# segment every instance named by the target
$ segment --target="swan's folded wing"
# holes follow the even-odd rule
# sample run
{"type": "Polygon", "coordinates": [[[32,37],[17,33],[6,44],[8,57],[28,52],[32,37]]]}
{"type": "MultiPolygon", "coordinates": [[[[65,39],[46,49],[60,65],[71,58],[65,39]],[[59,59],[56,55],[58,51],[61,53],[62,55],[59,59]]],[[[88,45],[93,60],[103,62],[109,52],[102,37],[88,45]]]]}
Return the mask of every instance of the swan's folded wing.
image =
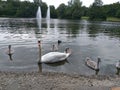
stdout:
{"type": "Polygon", "coordinates": [[[119,68],[120,68],[120,63],[118,63],[120,62],[116,63],[116,67],[119,68]]]}
{"type": "Polygon", "coordinates": [[[65,59],[66,59],[66,54],[65,53],[57,52],[51,52],[49,53],[48,53],[42,56],[41,62],[50,63],[61,61],[65,59]]]}

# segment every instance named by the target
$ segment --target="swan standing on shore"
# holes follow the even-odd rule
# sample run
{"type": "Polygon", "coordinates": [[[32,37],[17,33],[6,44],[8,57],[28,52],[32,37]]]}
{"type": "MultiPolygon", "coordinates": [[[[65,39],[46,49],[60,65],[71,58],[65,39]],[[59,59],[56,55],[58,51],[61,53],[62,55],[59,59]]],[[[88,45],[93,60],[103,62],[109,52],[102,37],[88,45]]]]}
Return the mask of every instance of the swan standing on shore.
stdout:
{"type": "Polygon", "coordinates": [[[98,74],[99,70],[99,64],[101,61],[100,57],[99,59],[98,57],[98,61],[96,62],[91,59],[92,58],[87,57],[85,60],[86,65],[92,69],[96,71],[96,76],[98,74]]]}
{"type": "Polygon", "coordinates": [[[66,48],[65,52],[50,52],[42,56],[41,55],[41,43],[42,42],[38,41],[39,51],[40,55],[39,53],[39,62],[37,63],[53,63],[62,61],[68,58],[71,54],[71,50],[68,48],[66,48]]]}
{"type": "Polygon", "coordinates": [[[120,59],[119,62],[116,63],[116,64],[117,73],[115,73],[119,75],[120,71],[120,59]]]}

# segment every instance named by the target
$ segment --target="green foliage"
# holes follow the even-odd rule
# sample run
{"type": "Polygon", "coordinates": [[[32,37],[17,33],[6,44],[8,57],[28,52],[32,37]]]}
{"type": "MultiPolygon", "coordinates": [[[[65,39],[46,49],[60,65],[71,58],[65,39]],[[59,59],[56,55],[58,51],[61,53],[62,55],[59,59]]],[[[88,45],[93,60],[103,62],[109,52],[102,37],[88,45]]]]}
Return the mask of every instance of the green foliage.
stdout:
{"type": "Polygon", "coordinates": [[[118,15],[120,8],[120,3],[118,2],[116,3],[115,3],[108,5],[104,5],[103,7],[105,12],[108,17],[120,17],[118,15]]]}
{"type": "Polygon", "coordinates": [[[65,13],[67,6],[64,4],[60,4],[58,8],[57,7],[57,12],[58,18],[65,18],[66,17],[66,13],[65,13]]]}
{"type": "Polygon", "coordinates": [[[26,2],[21,3],[19,8],[18,8],[16,13],[16,17],[31,17],[35,16],[33,12],[34,10],[35,12],[33,4],[29,3],[31,2],[24,1],[26,2]],[[24,8],[24,9],[23,10],[23,8],[24,8]]]}
{"type": "Polygon", "coordinates": [[[82,16],[88,16],[89,8],[88,8],[84,6],[81,8],[82,16]]]}
{"type": "Polygon", "coordinates": [[[93,6],[102,6],[103,4],[104,3],[100,0],[94,0],[93,6]]]}
{"type": "MultiPolygon", "coordinates": [[[[36,14],[38,7],[39,4],[30,2],[28,1],[21,2],[18,0],[9,0],[5,1],[1,1],[0,4],[0,17],[4,17],[2,16],[7,17],[23,17],[27,18],[32,17],[36,17],[36,14]]],[[[44,18],[46,16],[47,6],[47,4],[45,3],[41,3],[41,7],[42,15],[44,18]]]]}
{"type": "MultiPolygon", "coordinates": [[[[46,17],[47,9],[47,4],[43,2],[42,2],[40,6],[41,6],[42,17],[45,18],[46,17]]],[[[38,11],[35,11],[35,15],[36,13],[38,11]]],[[[39,6],[38,4],[37,8],[39,6]]]]}
{"type": "Polygon", "coordinates": [[[71,5],[72,10],[71,14],[72,12],[72,19],[81,19],[82,13],[82,8],[81,10],[82,2],[79,1],[81,0],[74,0],[72,6],[71,5]]]}
{"type": "Polygon", "coordinates": [[[56,11],[54,6],[50,6],[50,14],[51,18],[57,18],[57,11],[56,11]]]}
{"type": "Polygon", "coordinates": [[[68,6],[64,5],[66,4],[61,4],[57,9],[58,17],[60,18],[73,19],[81,19],[82,13],[82,2],[79,1],[81,0],[71,0],[68,2],[68,6]]]}
{"type": "MultiPolygon", "coordinates": [[[[55,18],[68,19],[80,19],[84,16],[89,17],[90,20],[106,20],[106,17],[113,17],[120,18],[120,3],[118,2],[111,4],[107,5],[103,5],[103,2],[100,0],[94,0],[93,4],[89,7],[88,8],[84,6],[82,6],[82,2],[79,0],[69,0],[68,5],[62,4],[61,3],[57,9],[56,10],[54,6],[50,6],[50,12],[51,18],[55,18]]],[[[42,2],[42,0],[33,0],[34,2],[25,1],[21,2],[20,0],[0,0],[0,17],[23,17],[27,18],[32,17],[36,17],[36,13],[39,5],[41,7],[42,17],[44,18],[46,17],[47,9],[48,8],[46,3],[42,2]]]]}
{"type": "Polygon", "coordinates": [[[107,21],[113,21],[120,22],[120,18],[110,17],[109,18],[108,16],[107,21]]]}
{"type": "Polygon", "coordinates": [[[101,5],[102,5],[102,1],[100,0],[95,0],[93,4],[89,9],[89,19],[92,20],[106,20],[106,18],[107,18],[105,13],[104,12],[104,11],[101,5]]]}
{"type": "Polygon", "coordinates": [[[116,17],[119,18],[120,18],[120,8],[116,13],[116,17]]]}

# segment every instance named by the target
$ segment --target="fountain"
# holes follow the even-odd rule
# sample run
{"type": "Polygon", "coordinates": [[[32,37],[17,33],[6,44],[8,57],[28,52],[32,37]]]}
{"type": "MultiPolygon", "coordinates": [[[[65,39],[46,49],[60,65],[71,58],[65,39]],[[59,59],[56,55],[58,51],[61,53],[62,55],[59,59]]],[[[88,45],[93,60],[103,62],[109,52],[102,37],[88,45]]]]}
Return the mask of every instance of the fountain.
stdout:
{"type": "Polygon", "coordinates": [[[50,18],[50,7],[48,6],[47,14],[46,19],[49,20],[50,18]]]}
{"type": "Polygon", "coordinates": [[[46,18],[47,23],[47,27],[49,30],[50,26],[50,6],[48,6],[46,18]]]}
{"type": "Polygon", "coordinates": [[[36,16],[38,26],[40,31],[41,31],[41,20],[42,18],[41,13],[41,9],[39,5],[36,16]]]}

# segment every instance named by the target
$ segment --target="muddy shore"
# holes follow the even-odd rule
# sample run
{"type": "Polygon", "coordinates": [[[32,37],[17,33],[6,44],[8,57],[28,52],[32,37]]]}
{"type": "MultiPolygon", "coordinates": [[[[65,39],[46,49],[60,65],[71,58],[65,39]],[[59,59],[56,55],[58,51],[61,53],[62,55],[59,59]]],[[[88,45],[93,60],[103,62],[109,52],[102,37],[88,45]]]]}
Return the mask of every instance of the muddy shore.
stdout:
{"type": "Polygon", "coordinates": [[[89,90],[110,90],[111,86],[112,87],[120,86],[120,76],[113,76],[115,77],[107,76],[89,76],[85,76],[74,74],[71,75],[62,73],[48,72],[41,73],[39,72],[0,72],[0,90],[89,90]]]}

